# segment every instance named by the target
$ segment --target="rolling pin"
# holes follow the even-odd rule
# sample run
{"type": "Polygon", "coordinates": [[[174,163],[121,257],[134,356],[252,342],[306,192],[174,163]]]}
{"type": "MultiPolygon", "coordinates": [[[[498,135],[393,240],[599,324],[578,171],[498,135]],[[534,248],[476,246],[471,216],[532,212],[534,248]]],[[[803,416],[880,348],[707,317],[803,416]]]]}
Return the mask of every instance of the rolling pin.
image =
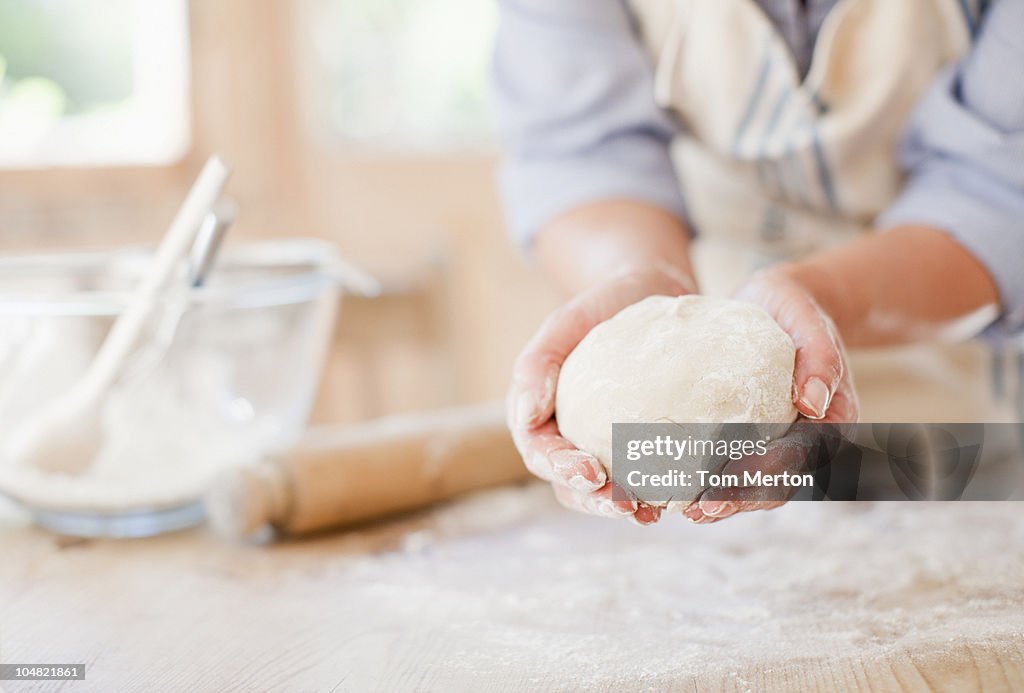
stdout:
{"type": "Polygon", "coordinates": [[[506,427],[501,405],[492,404],[389,417],[355,425],[312,428],[294,449],[230,471],[216,481],[206,499],[209,523],[217,533],[232,539],[246,538],[270,526],[284,534],[299,535],[338,527],[424,507],[469,491],[491,487],[529,477],[506,427]]]}

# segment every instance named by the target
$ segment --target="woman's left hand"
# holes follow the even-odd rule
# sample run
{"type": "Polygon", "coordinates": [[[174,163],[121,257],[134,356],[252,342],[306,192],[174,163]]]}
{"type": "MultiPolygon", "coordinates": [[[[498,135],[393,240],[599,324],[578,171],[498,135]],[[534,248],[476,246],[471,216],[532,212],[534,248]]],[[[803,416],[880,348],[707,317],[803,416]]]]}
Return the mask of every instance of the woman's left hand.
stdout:
{"type": "MultiPolygon", "coordinates": [[[[792,339],[796,348],[793,388],[793,400],[802,420],[836,424],[852,424],[858,420],[859,408],[842,341],[833,321],[806,287],[784,268],[775,268],[760,272],[749,280],[734,297],[755,304],[766,310],[792,339]]],[[[783,505],[778,488],[737,487],[708,489],[682,513],[694,523],[715,522],[740,512],[770,509],[783,505]]],[[[806,445],[784,437],[769,446],[769,454],[757,457],[757,468],[769,475],[805,471],[806,445]]],[[[739,473],[750,467],[752,457],[726,464],[722,474],[739,473]]]]}

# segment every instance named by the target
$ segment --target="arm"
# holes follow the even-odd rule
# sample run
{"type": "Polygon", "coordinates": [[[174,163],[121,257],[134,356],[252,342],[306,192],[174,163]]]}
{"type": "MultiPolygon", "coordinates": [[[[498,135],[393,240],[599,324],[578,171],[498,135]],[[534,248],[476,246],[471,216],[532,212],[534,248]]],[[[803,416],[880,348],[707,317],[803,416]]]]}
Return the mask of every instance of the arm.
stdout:
{"type": "Polygon", "coordinates": [[[610,200],[628,200],[649,205],[681,220],[686,213],[668,148],[677,126],[655,103],[653,95],[653,70],[636,34],[623,0],[499,0],[500,19],[493,64],[494,103],[505,147],[500,186],[511,234],[523,247],[529,247],[540,230],[554,225],[556,218],[589,205],[610,200]]]}
{"type": "MultiPolygon", "coordinates": [[[[998,295],[993,280],[982,264],[950,235],[937,229],[908,226],[869,235],[836,249],[817,254],[805,260],[769,269],[754,276],[740,291],[737,297],[763,306],[793,339],[798,351],[794,369],[794,403],[804,417],[840,425],[856,422],[860,412],[843,345],[869,346],[932,339],[975,331],[996,316],[998,295]]],[[[716,522],[739,512],[768,509],[781,505],[774,490],[753,487],[709,490],[683,512],[694,523],[716,522]]],[[[768,454],[758,459],[758,469],[768,474],[807,472],[805,442],[787,437],[774,442],[768,454]]],[[[729,462],[722,473],[741,473],[747,461],[729,462]]]]}
{"type": "Polygon", "coordinates": [[[784,268],[783,272],[806,289],[832,318],[847,344],[853,346],[877,346],[918,341],[971,337],[995,319],[999,313],[999,295],[993,279],[981,262],[946,232],[924,226],[905,226],[883,233],[872,234],[838,249],[819,254],[784,268]]]}
{"type": "Polygon", "coordinates": [[[656,269],[675,275],[678,281],[696,291],[690,259],[690,236],[683,222],[676,216],[652,205],[632,200],[608,200],[592,203],[567,211],[546,224],[534,239],[534,249],[542,265],[567,293],[575,294],[600,284],[612,277],[656,269]]]}
{"type": "Polygon", "coordinates": [[[517,358],[508,397],[509,428],[529,470],[552,483],[557,499],[568,507],[610,517],[627,517],[644,524],[655,521],[660,511],[625,501],[613,501],[606,472],[596,460],[561,437],[553,417],[555,387],[562,361],[591,328],[623,308],[652,294],[678,295],[695,290],[689,263],[689,236],[683,221],[685,211],[668,150],[676,126],[653,102],[653,73],[621,0],[500,0],[501,18],[494,64],[494,91],[507,151],[501,185],[511,233],[523,245],[533,249],[547,270],[573,298],[546,321],[517,358]]]}
{"type": "MultiPolygon", "coordinates": [[[[988,333],[1016,334],[1024,327],[1024,160],[1024,2],[997,0],[988,12],[981,33],[970,55],[952,71],[940,76],[912,119],[902,154],[911,176],[902,195],[878,221],[880,231],[838,248],[758,274],[740,292],[739,297],[764,306],[793,338],[798,350],[794,376],[794,398],[803,415],[839,424],[857,419],[857,402],[843,354],[843,343],[866,346],[972,336],[999,317],[988,333]]],[[[755,488],[737,492],[711,490],[683,513],[694,522],[713,522],[743,511],[775,507],[755,488]]],[[[781,445],[779,454],[763,461],[774,473],[801,462],[801,456],[781,445]]]]}
{"type": "MultiPolygon", "coordinates": [[[[849,291],[856,308],[850,316],[850,338],[876,344],[951,336],[973,336],[979,329],[965,333],[949,328],[978,310],[988,317],[979,327],[990,325],[988,335],[1015,335],[1024,330],[1024,78],[1024,4],[1016,0],[996,0],[988,11],[972,51],[959,65],[941,76],[923,100],[912,119],[900,154],[911,175],[903,193],[877,223],[885,236],[851,247],[845,267],[846,275],[861,271],[876,284],[872,291],[849,291]],[[906,319],[906,329],[895,330],[880,323],[891,317],[906,319]],[[875,272],[868,272],[867,265],[876,263],[875,272]]],[[[854,277],[847,275],[844,283],[849,287],[854,277]]]]}
{"type": "MultiPolygon", "coordinates": [[[[970,337],[999,318],[989,332],[1018,333],[1024,329],[1024,164],[1024,35],[1024,2],[997,0],[986,15],[982,30],[970,54],[959,65],[939,77],[912,117],[902,154],[911,175],[902,194],[877,223],[880,231],[838,248],[771,271],[753,281],[743,294],[779,311],[799,292],[829,315],[846,343],[863,346],[970,337]]],[[[829,384],[829,375],[838,371],[838,351],[811,347],[803,369],[798,362],[797,387],[807,378],[817,377],[829,384]]],[[[824,403],[834,394],[837,381],[833,379],[824,403]]]]}

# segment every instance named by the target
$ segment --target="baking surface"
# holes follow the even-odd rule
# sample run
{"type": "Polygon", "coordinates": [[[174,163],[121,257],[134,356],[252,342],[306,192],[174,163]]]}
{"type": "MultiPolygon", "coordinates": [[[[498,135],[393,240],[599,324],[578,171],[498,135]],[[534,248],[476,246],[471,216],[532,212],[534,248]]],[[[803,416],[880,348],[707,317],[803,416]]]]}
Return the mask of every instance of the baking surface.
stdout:
{"type": "Polygon", "coordinates": [[[88,663],[86,683],[4,684],[7,690],[142,691],[165,690],[529,690],[543,689],[650,690],[797,690],[815,687],[875,690],[1021,690],[1024,686],[1024,507],[1021,503],[899,504],[798,504],[701,528],[674,517],[651,529],[573,514],[556,507],[542,484],[479,494],[429,512],[356,531],[266,547],[225,545],[204,531],[126,542],[66,540],[0,519],[0,661],[88,663]]]}

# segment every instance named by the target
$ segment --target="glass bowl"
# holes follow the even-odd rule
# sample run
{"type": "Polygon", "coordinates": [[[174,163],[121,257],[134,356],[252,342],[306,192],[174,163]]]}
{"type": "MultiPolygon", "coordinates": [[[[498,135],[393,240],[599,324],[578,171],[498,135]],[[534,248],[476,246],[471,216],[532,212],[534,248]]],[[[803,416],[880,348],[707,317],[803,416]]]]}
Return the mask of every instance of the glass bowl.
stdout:
{"type": "Polygon", "coordinates": [[[342,285],[342,266],[331,244],[309,238],[227,245],[203,288],[192,288],[183,279],[154,306],[142,335],[101,401],[102,443],[99,452],[70,466],[84,469],[74,474],[48,472],[22,463],[8,448],[19,428],[70,389],[84,374],[113,321],[133,298],[132,290],[149,264],[147,249],[0,258],[0,492],[27,510],[38,524],[60,533],[81,536],[143,537],[192,526],[203,521],[202,497],[212,478],[226,467],[246,463],[297,439],[306,425],[329,344],[342,285]]]}

